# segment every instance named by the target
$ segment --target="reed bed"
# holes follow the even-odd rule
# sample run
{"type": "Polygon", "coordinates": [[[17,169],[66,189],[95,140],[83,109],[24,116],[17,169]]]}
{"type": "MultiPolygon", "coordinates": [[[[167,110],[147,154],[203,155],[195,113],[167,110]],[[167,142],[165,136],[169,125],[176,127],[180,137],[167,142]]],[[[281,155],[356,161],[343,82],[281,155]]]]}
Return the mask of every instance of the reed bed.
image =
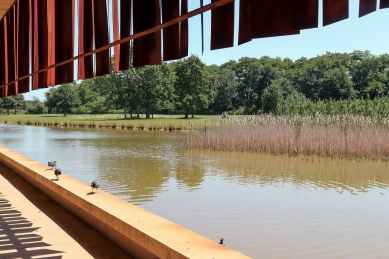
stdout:
{"type": "Polygon", "coordinates": [[[220,151],[262,152],[280,155],[314,155],[330,157],[357,159],[376,159],[388,161],[389,155],[389,117],[345,115],[327,116],[317,114],[313,116],[302,116],[298,115],[288,116],[281,116],[263,115],[255,117],[233,118],[225,118],[217,117],[207,121],[208,127],[203,127],[199,132],[195,132],[187,136],[185,146],[189,149],[211,150],[220,151]]]}

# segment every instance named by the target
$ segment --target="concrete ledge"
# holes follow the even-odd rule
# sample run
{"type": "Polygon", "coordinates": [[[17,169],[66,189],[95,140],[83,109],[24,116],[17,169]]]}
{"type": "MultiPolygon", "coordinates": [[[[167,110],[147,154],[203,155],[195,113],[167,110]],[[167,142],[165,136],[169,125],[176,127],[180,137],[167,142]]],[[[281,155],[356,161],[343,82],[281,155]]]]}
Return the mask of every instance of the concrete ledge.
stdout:
{"type": "Polygon", "coordinates": [[[52,181],[55,177],[53,171],[46,166],[5,147],[0,146],[0,162],[14,171],[59,204],[91,226],[134,257],[140,259],[147,258],[176,259],[174,258],[225,259],[232,258],[236,259],[250,258],[239,253],[169,221],[102,191],[95,195],[87,195],[91,190],[90,186],[69,176],[64,172],[60,181],[52,181]]]}

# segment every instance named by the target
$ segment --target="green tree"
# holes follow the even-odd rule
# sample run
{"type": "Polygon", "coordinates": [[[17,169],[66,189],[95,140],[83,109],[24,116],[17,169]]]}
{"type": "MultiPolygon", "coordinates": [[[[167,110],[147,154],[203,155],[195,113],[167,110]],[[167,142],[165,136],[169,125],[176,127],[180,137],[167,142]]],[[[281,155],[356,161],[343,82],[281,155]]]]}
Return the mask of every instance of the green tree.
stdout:
{"type": "Polygon", "coordinates": [[[236,98],[238,94],[237,90],[238,82],[236,81],[235,74],[233,71],[227,68],[222,68],[220,72],[219,76],[216,82],[216,95],[214,101],[212,105],[212,109],[218,112],[230,111],[234,109],[233,103],[236,98]]]}
{"type": "Polygon", "coordinates": [[[150,118],[150,113],[153,118],[153,111],[163,109],[170,109],[173,107],[174,97],[174,83],[175,77],[172,69],[170,65],[163,63],[162,65],[154,66],[146,66],[142,68],[138,69],[139,79],[139,88],[141,99],[140,97],[142,107],[146,110],[146,118],[150,118]]]}
{"type": "Polygon", "coordinates": [[[194,118],[194,111],[207,108],[213,101],[215,94],[215,92],[212,87],[214,82],[208,70],[203,62],[196,56],[193,55],[175,63],[175,70],[177,78],[175,82],[175,88],[178,98],[177,106],[184,110],[185,110],[185,118],[187,118],[190,111],[194,118]]]}
{"type": "Polygon", "coordinates": [[[26,112],[29,114],[42,114],[46,113],[46,110],[44,104],[40,99],[35,96],[33,96],[32,99],[33,100],[27,101],[26,100],[27,106],[26,112]]]}
{"type": "Polygon", "coordinates": [[[79,96],[77,95],[76,86],[77,85],[69,84],[64,84],[57,87],[53,88],[52,88],[47,92],[45,94],[46,98],[45,105],[50,108],[55,108],[61,110],[65,116],[70,109],[74,107],[78,107],[80,104],[79,96]]]}
{"type": "Polygon", "coordinates": [[[17,110],[21,110],[26,108],[26,102],[23,95],[18,95],[14,96],[11,96],[3,98],[0,101],[0,107],[7,110],[7,112],[8,116],[10,114],[10,110],[14,110],[14,114],[17,114],[17,110]]]}

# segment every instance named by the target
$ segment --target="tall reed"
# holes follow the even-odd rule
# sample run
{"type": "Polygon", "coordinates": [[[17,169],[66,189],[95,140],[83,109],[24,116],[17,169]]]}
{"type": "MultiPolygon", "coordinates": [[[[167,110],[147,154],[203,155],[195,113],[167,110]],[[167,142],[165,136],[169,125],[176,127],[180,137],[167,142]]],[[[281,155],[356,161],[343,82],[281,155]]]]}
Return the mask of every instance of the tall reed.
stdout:
{"type": "Polygon", "coordinates": [[[389,156],[389,117],[345,115],[324,116],[317,114],[313,116],[302,116],[298,115],[288,116],[282,116],[262,115],[257,117],[231,118],[223,118],[217,117],[205,122],[210,126],[187,136],[185,146],[189,149],[198,149],[222,151],[261,152],[283,155],[294,155],[298,154],[357,159],[378,159],[387,160],[389,156]]]}

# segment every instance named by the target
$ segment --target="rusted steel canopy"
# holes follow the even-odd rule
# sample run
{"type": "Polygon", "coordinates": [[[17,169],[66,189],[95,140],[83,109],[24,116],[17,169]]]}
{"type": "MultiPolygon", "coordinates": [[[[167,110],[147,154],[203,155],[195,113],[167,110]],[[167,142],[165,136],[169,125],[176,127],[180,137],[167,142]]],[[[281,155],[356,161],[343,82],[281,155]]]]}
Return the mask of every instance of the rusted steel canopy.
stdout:
{"type": "MultiPolygon", "coordinates": [[[[115,46],[115,71],[128,70],[131,62],[134,67],[156,64],[160,64],[162,60],[174,60],[188,56],[188,19],[211,10],[211,49],[231,47],[234,41],[235,0],[212,0],[210,4],[202,6],[203,1],[199,0],[201,7],[188,13],[188,0],[109,0],[109,6],[105,0],[0,0],[0,73],[0,98],[29,91],[30,85],[33,90],[74,81],[74,61],[79,59],[78,78],[83,79],[110,73],[110,48],[115,46]],[[74,37],[78,37],[78,56],[74,56],[74,37]],[[114,43],[109,41],[109,25],[112,25],[114,43]],[[79,13],[78,20],[74,22],[75,13],[79,13]],[[130,52],[130,41],[133,41],[133,50],[130,52]],[[75,34],[74,26],[78,26],[78,35],[75,34]],[[95,53],[96,61],[92,60],[95,53]],[[113,15],[107,15],[109,10],[113,15]],[[163,31],[163,41],[161,37],[163,31]]],[[[239,45],[258,38],[297,34],[303,29],[318,27],[318,0],[238,0],[240,5],[238,41],[239,45]]],[[[323,0],[323,25],[326,26],[349,17],[349,0],[323,0]]],[[[377,0],[360,0],[359,16],[363,16],[377,10],[377,0]]],[[[380,9],[389,8],[389,0],[380,0],[380,9]]]]}

